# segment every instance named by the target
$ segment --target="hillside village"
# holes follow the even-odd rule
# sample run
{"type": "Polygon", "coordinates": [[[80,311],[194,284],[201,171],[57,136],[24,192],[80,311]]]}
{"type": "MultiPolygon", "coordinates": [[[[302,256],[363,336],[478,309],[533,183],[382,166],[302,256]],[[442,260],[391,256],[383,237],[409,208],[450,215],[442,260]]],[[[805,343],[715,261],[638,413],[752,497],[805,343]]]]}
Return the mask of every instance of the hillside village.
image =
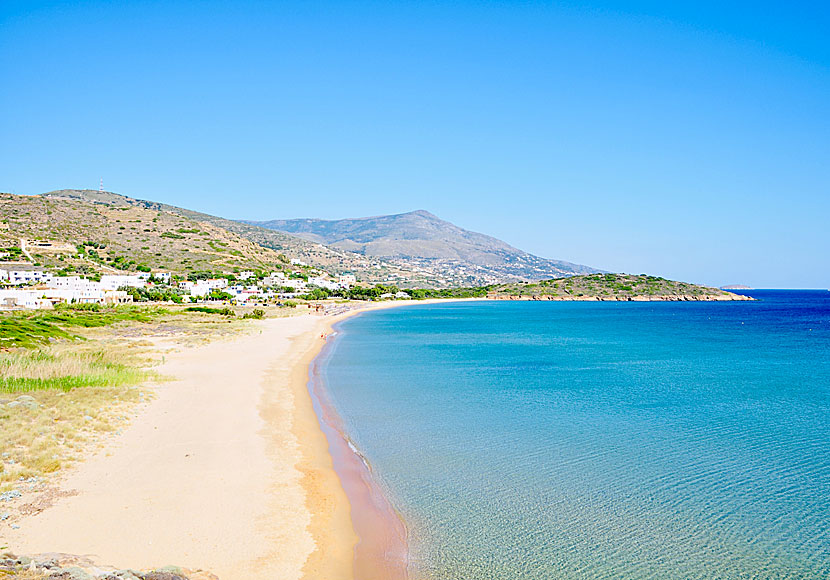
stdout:
{"type": "Polygon", "coordinates": [[[190,279],[164,271],[129,274],[104,274],[96,277],[60,275],[41,268],[0,262],[0,308],[9,309],[23,308],[28,309],[51,308],[60,303],[114,305],[143,300],[161,300],[179,303],[215,300],[231,301],[235,304],[258,304],[299,298],[315,288],[329,291],[348,290],[357,282],[353,275],[341,275],[335,280],[318,271],[310,270],[312,275],[286,275],[284,271],[261,272],[257,271],[223,272],[221,276],[190,279]]]}

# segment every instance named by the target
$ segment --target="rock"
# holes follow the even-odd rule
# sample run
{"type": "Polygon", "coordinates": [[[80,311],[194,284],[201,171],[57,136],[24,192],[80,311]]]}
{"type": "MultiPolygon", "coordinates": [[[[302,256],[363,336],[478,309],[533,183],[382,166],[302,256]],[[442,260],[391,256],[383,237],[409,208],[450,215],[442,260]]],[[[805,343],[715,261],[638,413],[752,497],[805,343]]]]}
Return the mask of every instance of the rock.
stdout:
{"type": "MultiPolygon", "coordinates": [[[[36,400],[32,397],[28,395],[22,395],[18,397],[12,403],[17,403],[21,406],[27,409],[33,410],[39,408],[39,405],[36,400]]],[[[11,406],[12,402],[8,405],[11,406]]]]}
{"type": "Polygon", "coordinates": [[[10,514],[8,513],[4,513],[0,514],[0,521],[4,521],[8,519],[10,516],[10,514]]]}
{"type": "Polygon", "coordinates": [[[79,567],[70,567],[65,569],[57,575],[52,575],[48,578],[59,578],[62,580],[95,580],[94,577],[79,567]]]}
{"type": "Polygon", "coordinates": [[[141,580],[189,580],[184,576],[180,574],[168,571],[159,570],[140,575],[141,580]]]}
{"type": "Polygon", "coordinates": [[[11,490],[1,493],[0,494],[0,501],[10,501],[14,499],[18,498],[22,496],[21,492],[17,490],[11,490]]]}
{"type": "Polygon", "coordinates": [[[108,579],[127,580],[141,580],[138,572],[132,570],[126,569],[124,570],[119,570],[108,575],[104,577],[108,579]]]}

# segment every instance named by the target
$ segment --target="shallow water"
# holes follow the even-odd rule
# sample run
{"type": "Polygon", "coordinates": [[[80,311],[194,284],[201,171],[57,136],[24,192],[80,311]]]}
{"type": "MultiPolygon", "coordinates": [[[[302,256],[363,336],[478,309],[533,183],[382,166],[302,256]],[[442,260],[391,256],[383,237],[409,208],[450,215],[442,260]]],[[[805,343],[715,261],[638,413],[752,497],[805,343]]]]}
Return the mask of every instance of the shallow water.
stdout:
{"type": "Polygon", "coordinates": [[[410,570],[413,577],[437,579],[661,578],[830,578],[830,292],[767,292],[752,292],[762,301],[727,303],[578,303],[488,302],[423,305],[371,312],[345,321],[320,371],[349,437],[374,468],[375,477],[409,525],[410,570]]]}

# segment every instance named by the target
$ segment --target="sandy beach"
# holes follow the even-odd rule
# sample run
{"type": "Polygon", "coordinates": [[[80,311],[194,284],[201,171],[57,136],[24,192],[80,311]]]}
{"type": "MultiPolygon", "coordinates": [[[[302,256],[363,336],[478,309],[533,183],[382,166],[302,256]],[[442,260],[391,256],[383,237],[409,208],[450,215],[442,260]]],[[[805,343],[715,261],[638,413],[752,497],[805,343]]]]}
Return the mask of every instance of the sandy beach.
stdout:
{"type": "Polygon", "coordinates": [[[157,397],[135,417],[130,427],[94,456],[79,465],[60,483],[61,492],[73,493],[39,514],[25,518],[10,539],[10,549],[20,554],[63,553],[87,556],[98,564],[143,569],[172,564],[211,571],[222,579],[351,578],[355,537],[350,523],[348,502],[337,478],[306,389],[308,365],[324,343],[322,337],[334,317],[307,315],[260,321],[254,334],[168,354],[159,372],[175,379],[155,386],[157,397]]]}
{"type": "MultiPolygon", "coordinates": [[[[18,554],[70,554],[84,557],[101,566],[142,569],[173,565],[214,573],[221,579],[349,579],[354,577],[357,536],[345,487],[366,513],[357,526],[370,529],[379,519],[395,517],[390,505],[376,505],[381,498],[363,502],[366,475],[354,457],[341,455],[337,475],[332,458],[344,441],[336,436],[331,450],[308,389],[309,370],[335,323],[365,310],[414,304],[405,302],[386,302],[339,309],[331,315],[309,314],[258,321],[252,333],[195,347],[176,348],[166,354],[158,372],[172,379],[152,386],[156,397],[139,411],[129,427],[60,479],[49,508],[23,518],[9,538],[9,549],[18,554]]],[[[394,538],[383,539],[381,531],[362,543],[363,549],[384,549],[383,541],[402,543],[402,523],[392,523],[394,538]]]]}

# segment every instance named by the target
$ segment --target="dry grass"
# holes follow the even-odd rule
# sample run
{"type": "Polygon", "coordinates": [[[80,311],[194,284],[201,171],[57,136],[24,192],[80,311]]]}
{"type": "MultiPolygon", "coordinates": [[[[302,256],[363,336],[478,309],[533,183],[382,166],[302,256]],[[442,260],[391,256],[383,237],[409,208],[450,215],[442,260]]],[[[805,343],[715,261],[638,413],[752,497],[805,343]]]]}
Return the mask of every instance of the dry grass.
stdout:
{"type": "Polygon", "coordinates": [[[54,472],[80,458],[82,452],[102,434],[112,432],[127,424],[132,407],[144,397],[143,390],[135,386],[120,386],[116,387],[90,387],[73,389],[67,392],[53,389],[39,391],[29,394],[38,406],[34,408],[24,405],[8,406],[9,397],[5,398],[6,403],[0,409],[0,447],[2,451],[2,469],[0,473],[0,491],[9,488],[13,482],[54,472]]]}
{"type": "MultiPolygon", "coordinates": [[[[35,349],[16,349],[0,353],[0,491],[4,491],[21,481],[55,472],[78,460],[108,433],[115,432],[127,425],[137,403],[151,396],[151,390],[140,385],[149,380],[157,381],[165,379],[147,368],[164,361],[166,349],[202,344],[217,340],[228,340],[245,333],[257,332],[256,326],[238,316],[230,319],[218,315],[175,311],[147,322],[126,322],[114,325],[79,329],[85,341],[60,341],[35,349]],[[13,403],[22,395],[24,404],[13,403]]],[[[268,315],[283,316],[294,314],[274,309],[268,315]]]]}
{"type": "Polygon", "coordinates": [[[145,369],[148,359],[144,349],[109,341],[60,342],[51,346],[33,350],[18,349],[0,353],[0,484],[0,490],[9,488],[13,482],[54,472],[79,458],[83,450],[103,434],[115,431],[127,423],[132,407],[147,394],[137,385],[157,375],[145,369]]]}

